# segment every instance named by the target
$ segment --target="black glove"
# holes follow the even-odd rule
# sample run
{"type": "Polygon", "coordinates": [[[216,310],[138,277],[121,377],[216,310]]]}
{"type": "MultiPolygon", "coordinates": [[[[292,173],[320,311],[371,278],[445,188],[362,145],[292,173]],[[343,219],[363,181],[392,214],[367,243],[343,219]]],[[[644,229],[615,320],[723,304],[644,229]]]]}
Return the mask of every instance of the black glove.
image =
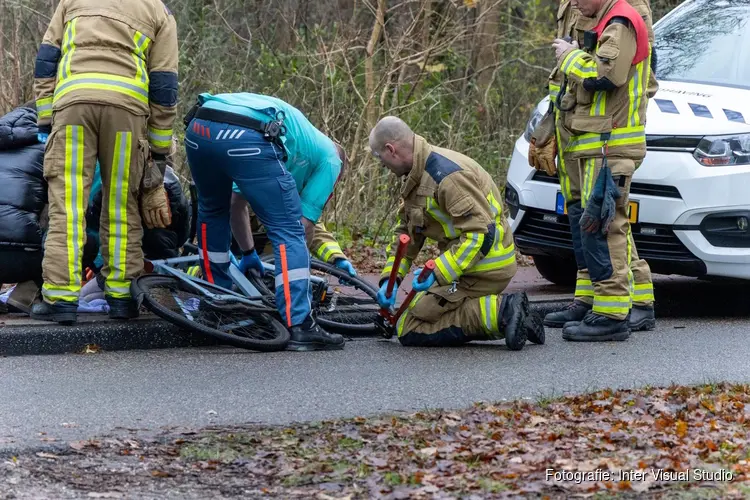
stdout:
{"type": "Polygon", "coordinates": [[[607,165],[605,159],[596,181],[594,188],[589,199],[586,203],[586,207],[580,221],[580,226],[582,231],[590,233],[594,233],[601,230],[603,234],[607,234],[611,223],[615,216],[616,202],[621,196],[616,184],[613,180],[611,171],[607,165]]]}

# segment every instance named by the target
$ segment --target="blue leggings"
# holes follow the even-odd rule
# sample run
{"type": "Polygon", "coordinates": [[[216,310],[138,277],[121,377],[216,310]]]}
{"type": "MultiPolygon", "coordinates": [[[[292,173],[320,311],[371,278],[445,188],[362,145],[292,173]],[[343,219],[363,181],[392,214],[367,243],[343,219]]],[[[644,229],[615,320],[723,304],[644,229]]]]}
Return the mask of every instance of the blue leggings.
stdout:
{"type": "Polygon", "coordinates": [[[235,182],[264,226],[273,245],[275,257],[276,301],[280,315],[289,328],[301,324],[310,316],[311,307],[309,257],[302,223],[301,202],[293,176],[287,171],[282,160],[283,152],[279,147],[263,138],[261,133],[250,129],[194,118],[186,130],[185,141],[188,162],[198,193],[198,215],[197,232],[201,266],[206,280],[228,289],[233,284],[228,274],[230,258],[229,253],[231,240],[230,213],[232,182],[235,182]]]}

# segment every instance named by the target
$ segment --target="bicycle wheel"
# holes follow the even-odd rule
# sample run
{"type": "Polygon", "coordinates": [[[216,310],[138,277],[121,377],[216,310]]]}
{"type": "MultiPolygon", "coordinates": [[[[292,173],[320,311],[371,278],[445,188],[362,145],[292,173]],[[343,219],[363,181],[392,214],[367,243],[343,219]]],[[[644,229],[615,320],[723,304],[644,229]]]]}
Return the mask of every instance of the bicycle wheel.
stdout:
{"type": "MultiPolygon", "coordinates": [[[[364,335],[378,333],[378,329],[375,322],[380,310],[376,300],[378,289],[369,283],[358,277],[351,277],[347,272],[314,258],[311,261],[311,275],[326,279],[328,286],[321,301],[321,291],[313,290],[314,303],[313,308],[317,319],[322,327],[332,332],[346,334],[356,333],[364,335]]],[[[275,289],[273,276],[266,273],[263,279],[252,278],[253,285],[264,293],[273,294],[275,289]]],[[[274,260],[273,255],[263,255],[262,261],[273,264],[274,260]]]]}
{"type": "MultiPolygon", "coordinates": [[[[220,343],[242,348],[266,352],[284,350],[289,340],[289,331],[273,316],[273,309],[261,305],[253,306],[229,299],[218,302],[193,289],[188,283],[176,277],[155,274],[138,277],[133,283],[132,294],[156,315],[182,328],[217,339],[220,343]]],[[[226,290],[218,286],[201,283],[202,287],[213,293],[220,294],[227,294],[226,290]]]]}

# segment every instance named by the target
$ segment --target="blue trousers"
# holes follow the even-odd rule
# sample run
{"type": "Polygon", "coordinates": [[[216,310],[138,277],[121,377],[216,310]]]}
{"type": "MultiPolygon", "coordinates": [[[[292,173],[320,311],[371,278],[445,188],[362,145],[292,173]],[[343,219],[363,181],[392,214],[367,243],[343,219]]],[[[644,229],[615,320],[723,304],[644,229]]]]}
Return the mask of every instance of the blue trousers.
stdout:
{"type": "Polygon", "coordinates": [[[201,266],[208,281],[229,289],[232,283],[228,273],[231,238],[230,219],[230,207],[233,181],[237,185],[266,229],[273,246],[275,255],[276,303],[282,319],[290,327],[302,324],[310,315],[311,309],[309,253],[306,244],[304,228],[301,222],[301,202],[293,176],[287,171],[282,160],[283,152],[279,147],[263,138],[262,133],[249,129],[195,118],[189,125],[185,137],[187,159],[198,194],[198,211],[197,232],[201,266]]]}

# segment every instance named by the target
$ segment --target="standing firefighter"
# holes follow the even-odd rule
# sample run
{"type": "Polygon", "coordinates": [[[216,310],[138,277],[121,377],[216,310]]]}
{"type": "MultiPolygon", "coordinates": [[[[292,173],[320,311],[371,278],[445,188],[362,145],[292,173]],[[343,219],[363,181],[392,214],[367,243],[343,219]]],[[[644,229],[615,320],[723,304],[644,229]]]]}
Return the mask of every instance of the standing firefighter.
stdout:
{"type": "Polygon", "coordinates": [[[573,42],[557,38],[554,44],[558,58],[557,72],[562,74],[563,84],[556,101],[556,127],[561,171],[576,175],[560,176],[570,219],[579,270],[575,303],[565,311],[547,316],[546,325],[564,326],[563,337],[569,341],[626,340],[631,330],[654,328],[653,295],[650,273],[645,261],[638,260],[632,240],[628,215],[628,192],[633,173],[646,155],[645,122],[651,72],[648,27],[637,11],[624,0],[572,0],[571,5],[579,10],[573,42]],[[579,200],[568,187],[578,179],[579,200]]]}
{"type": "MultiPolygon", "coordinates": [[[[509,349],[520,350],[528,337],[532,342],[543,343],[544,335],[540,320],[532,324],[526,293],[502,294],[516,272],[515,252],[511,231],[502,212],[501,195],[490,175],[472,159],[455,152],[430,145],[397,117],[384,117],[372,131],[369,141],[373,155],[395,174],[406,177],[401,194],[403,199],[394,241],[402,234],[408,234],[411,239],[406,255],[398,270],[399,281],[404,278],[427,238],[437,241],[442,254],[436,261],[436,271],[420,284],[416,277],[411,286],[419,292],[395,327],[402,346],[453,346],[476,340],[504,339],[509,349]]],[[[387,280],[395,263],[391,255],[381,275],[381,288],[377,298],[381,307],[390,308],[395,304],[396,292],[386,298],[387,280]]]]}
{"type": "Polygon", "coordinates": [[[45,243],[43,301],[33,306],[32,318],[68,323],[75,322],[82,275],[81,260],[86,233],[84,216],[97,158],[100,162],[104,195],[100,233],[110,317],[120,319],[134,318],[138,312],[130,296],[130,281],[143,270],[141,215],[148,228],[169,226],[171,216],[163,181],[166,164],[165,157],[170,148],[177,95],[178,46],[175,21],[171,13],[160,0],[60,0],[38,52],[35,70],[35,88],[40,140],[47,142],[43,172],[48,182],[50,227],[45,243]]]}
{"type": "MultiPolygon", "coordinates": [[[[570,222],[578,271],[577,283],[574,302],[565,309],[546,315],[544,322],[549,327],[562,327],[570,322],[581,321],[592,308],[594,300],[594,286],[589,275],[581,241],[580,218],[583,212],[581,196],[581,183],[584,175],[574,152],[565,149],[573,133],[564,124],[576,114],[576,83],[570,80],[561,69],[555,67],[549,79],[550,112],[533,136],[529,151],[529,160],[531,165],[552,175],[557,171],[570,222]],[[554,160],[557,153],[557,166],[554,160]]],[[[632,297],[634,306],[630,313],[629,324],[631,331],[648,330],[655,328],[653,285],[648,264],[639,257],[631,234],[628,235],[631,251],[630,269],[633,281],[632,297]]],[[[582,39],[586,30],[592,26],[593,20],[581,16],[570,0],[564,0],[560,5],[557,16],[558,22],[557,39],[582,39]]],[[[649,44],[653,41],[651,12],[648,0],[628,0],[644,20],[649,34],[649,44]]],[[[652,70],[647,94],[650,99],[659,88],[652,70]]]]}

